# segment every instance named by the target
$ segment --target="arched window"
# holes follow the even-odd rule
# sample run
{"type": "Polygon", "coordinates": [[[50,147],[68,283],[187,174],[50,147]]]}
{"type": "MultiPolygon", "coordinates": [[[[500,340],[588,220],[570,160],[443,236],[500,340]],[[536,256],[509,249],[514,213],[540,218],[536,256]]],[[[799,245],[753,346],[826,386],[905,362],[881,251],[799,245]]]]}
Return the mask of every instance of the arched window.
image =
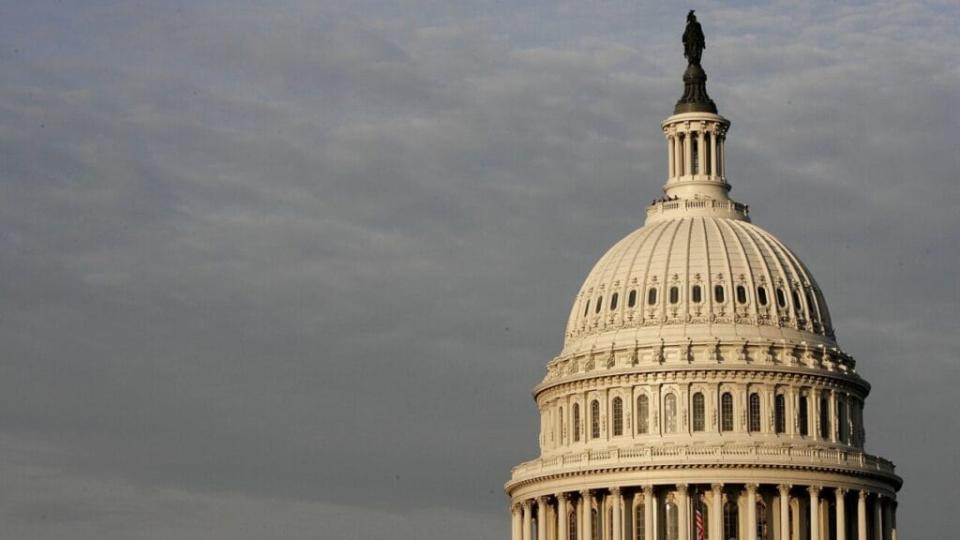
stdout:
{"type": "Polygon", "coordinates": [[[776,293],[777,303],[780,308],[786,307],[786,298],[784,292],[782,288],[777,288],[776,293]]]}
{"type": "Polygon", "coordinates": [[[693,432],[701,432],[705,430],[705,402],[704,395],[699,392],[694,394],[692,401],[693,432]]]}
{"type": "Polygon", "coordinates": [[[570,511],[568,515],[568,535],[570,540],[578,540],[578,534],[577,511],[570,511]]]}
{"type": "Polygon", "coordinates": [[[723,303],[725,299],[724,289],[722,285],[716,285],[714,288],[714,299],[716,303],[723,303]]]}
{"type": "Polygon", "coordinates": [[[679,536],[679,523],[678,508],[677,504],[671,501],[668,501],[665,506],[666,524],[666,540],[678,540],[679,536]]]}
{"type": "Polygon", "coordinates": [[[623,435],[623,400],[619,397],[615,397],[612,402],[613,414],[613,435],[618,436],[623,435]]]}
{"type": "Polygon", "coordinates": [[[628,295],[628,307],[632,308],[633,307],[635,306],[636,302],[636,290],[631,290],[628,295]]]}
{"type": "Polygon", "coordinates": [[[695,285],[692,287],[691,296],[692,302],[697,304],[701,303],[702,299],[702,290],[700,285],[695,285]]]}
{"type": "Polygon", "coordinates": [[[644,503],[639,503],[636,508],[634,523],[636,534],[635,538],[638,540],[646,540],[645,535],[645,514],[644,503]]]}
{"type": "Polygon", "coordinates": [[[573,438],[574,442],[578,442],[580,439],[580,409],[579,404],[575,403],[572,410],[573,418],[573,438]]]}
{"type": "Polygon", "coordinates": [[[739,539],[739,534],[738,527],[739,517],[738,504],[732,500],[724,504],[723,511],[723,520],[724,540],[729,539],[739,539]]]}
{"type": "Polygon", "coordinates": [[[610,310],[614,310],[617,308],[618,302],[618,297],[619,297],[618,293],[614,293],[611,297],[610,308],[610,310]]]}
{"type": "Polygon", "coordinates": [[[775,431],[779,434],[785,433],[786,421],[785,401],[785,397],[783,394],[775,395],[775,431]]]}
{"type": "Polygon", "coordinates": [[[827,440],[830,436],[830,426],[828,404],[828,400],[825,394],[820,396],[820,437],[827,440]]]}
{"type": "Polygon", "coordinates": [[[760,397],[758,393],[751,393],[749,397],[748,431],[753,432],[759,432],[761,427],[760,416],[760,397]]]}
{"type": "Polygon", "coordinates": [[[636,414],[637,420],[637,433],[644,434],[648,433],[649,427],[649,398],[645,395],[640,395],[637,400],[637,410],[636,414]]]}
{"type": "Polygon", "coordinates": [[[734,422],[733,415],[733,398],[731,393],[726,392],[721,395],[721,431],[732,431],[734,422]]]}
{"type": "Polygon", "coordinates": [[[591,402],[591,438],[599,438],[600,434],[600,406],[599,401],[595,400],[591,402]]]}
{"type": "Polygon", "coordinates": [[[602,296],[598,296],[595,307],[595,313],[599,313],[602,307],[602,296]]]}
{"type": "Polygon", "coordinates": [[[839,399],[837,403],[837,411],[838,433],[839,440],[846,444],[848,431],[847,426],[847,418],[846,403],[844,399],[839,399]]]}
{"type": "Polygon", "coordinates": [[[757,288],[757,297],[758,303],[762,306],[766,306],[768,302],[767,293],[764,287],[762,286],[757,288]]]}
{"type": "Polygon", "coordinates": [[[757,540],[770,540],[770,534],[767,516],[766,505],[762,502],[758,501],[756,505],[756,513],[757,517],[756,528],[756,536],[757,540]]]}
{"type": "Polygon", "coordinates": [[[801,392],[799,400],[798,420],[800,433],[801,436],[806,436],[809,434],[808,427],[808,398],[805,392],[801,392]]]}
{"type": "Polygon", "coordinates": [[[655,305],[657,301],[657,290],[655,287],[651,287],[648,291],[648,297],[647,299],[648,305],[655,305]]]}
{"type": "Polygon", "coordinates": [[[737,285],[736,290],[737,303],[742,304],[747,304],[747,293],[745,287],[741,285],[737,285]]]}
{"type": "Polygon", "coordinates": [[[677,429],[677,404],[676,397],[672,392],[664,398],[664,431],[667,433],[675,433],[677,429]]]}
{"type": "Polygon", "coordinates": [[[679,301],[679,288],[675,286],[671,286],[669,290],[669,298],[670,304],[677,304],[679,301]]]}

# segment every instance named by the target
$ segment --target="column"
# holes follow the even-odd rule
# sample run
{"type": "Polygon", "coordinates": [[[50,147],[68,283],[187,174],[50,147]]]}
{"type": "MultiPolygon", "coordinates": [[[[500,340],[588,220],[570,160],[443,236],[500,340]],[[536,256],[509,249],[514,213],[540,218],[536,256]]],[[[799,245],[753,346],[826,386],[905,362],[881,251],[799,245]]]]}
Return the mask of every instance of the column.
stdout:
{"type": "Polygon", "coordinates": [[[889,526],[890,528],[890,540],[896,540],[896,532],[897,528],[896,517],[897,501],[893,499],[890,504],[889,526]]]}
{"type": "Polygon", "coordinates": [[[706,174],[705,161],[705,140],[703,128],[697,131],[698,143],[698,173],[702,176],[706,174]]]}
{"type": "Polygon", "coordinates": [[[875,495],[874,510],[874,540],[883,540],[883,528],[882,503],[882,497],[879,493],[875,495]]]}
{"type": "Polygon", "coordinates": [[[523,518],[522,516],[522,529],[521,540],[531,540],[532,517],[531,506],[531,500],[524,500],[522,503],[523,518]]]}
{"type": "Polygon", "coordinates": [[[835,489],[836,528],[836,540],[846,540],[846,527],[845,504],[845,495],[847,490],[839,487],[835,489]]]}
{"type": "Polygon", "coordinates": [[[709,536],[711,540],[722,540],[723,530],[722,484],[713,484],[711,493],[712,499],[710,518],[710,531],[709,536]]]}
{"type": "Polygon", "coordinates": [[[778,486],[779,494],[779,512],[780,532],[778,540],[788,540],[790,537],[790,528],[792,525],[790,521],[789,502],[790,504],[789,496],[790,486],[782,484],[778,486]]]}
{"type": "Polygon", "coordinates": [[[622,503],[622,497],[620,487],[612,487],[611,492],[612,518],[613,523],[611,524],[612,540],[623,540],[622,531],[622,515],[621,511],[622,503]]]}
{"type": "MultiPolygon", "coordinates": [[[[632,540],[638,540],[640,537],[640,533],[638,529],[636,517],[637,513],[637,508],[642,504],[641,500],[642,494],[639,492],[635,492],[632,499],[632,504],[630,514],[630,519],[633,525],[632,528],[632,540]]],[[[645,535],[644,538],[646,540],[645,535]]]]}
{"type": "Polygon", "coordinates": [[[747,540],[757,540],[757,516],[756,512],[757,500],[757,484],[746,484],[747,498],[747,530],[745,531],[747,540]]]}
{"type": "Polygon", "coordinates": [[[830,392],[829,405],[829,415],[831,427],[830,432],[830,441],[835,443],[838,439],[839,424],[839,420],[837,417],[837,401],[838,397],[835,391],[831,390],[830,392]]]}
{"type": "Polygon", "coordinates": [[[589,490],[584,490],[580,492],[581,494],[581,505],[583,508],[583,516],[581,520],[582,526],[582,533],[580,537],[586,540],[592,540],[592,496],[589,490]]]}
{"type": "Polygon", "coordinates": [[[568,510],[568,495],[565,493],[559,493],[556,495],[557,501],[557,519],[558,529],[557,536],[558,540],[569,540],[568,523],[569,525],[568,510]]]}
{"type": "Polygon", "coordinates": [[[512,540],[521,540],[522,530],[522,510],[517,504],[513,504],[511,508],[512,526],[511,530],[512,532],[512,540]]]}
{"type": "Polygon", "coordinates": [[[688,491],[688,487],[685,483],[676,485],[678,497],[678,531],[679,533],[678,540],[689,540],[690,521],[689,510],[690,504],[688,491]]]}
{"type": "Polygon", "coordinates": [[[693,133],[689,131],[685,133],[683,151],[684,149],[683,162],[684,163],[683,172],[687,175],[692,175],[692,145],[690,140],[693,133]]]}
{"type": "Polygon", "coordinates": [[[655,540],[654,519],[654,509],[655,501],[652,485],[643,486],[644,498],[644,536],[645,540],[655,540]]]}
{"type": "Polygon", "coordinates": [[[808,489],[810,497],[810,523],[809,527],[810,535],[810,540],[820,540],[820,534],[821,528],[820,519],[819,486],[810,486],[808,489]]]}
{"type": "Polygon", "coordinates": [[[717,132],[715,128],[711,133],[710,138],[710,154],[711,164],[710,171],[712,176],[719,177],[717,169],[717,132]]]}
{"type": "Polygon", "coordinates": [[[867,540],[868,536],[867,527],[866,499],[867,495],[866,491],[860,489],[858,496],[858,540],[867,540]]]}
{"type": "Polygon", "coordinates": [[[547,526],[548,519],[547,518],[547,504],[545,496],[537,497],[537,540],[546,540],[547,526]]]}
{"type": "Polygon", "coordinates": [[[676,152],[677,144],[676,137],[672,135],[667,137],[667,175],[671,178],[677,175],[677,160],[675,152],[676,152]]]}

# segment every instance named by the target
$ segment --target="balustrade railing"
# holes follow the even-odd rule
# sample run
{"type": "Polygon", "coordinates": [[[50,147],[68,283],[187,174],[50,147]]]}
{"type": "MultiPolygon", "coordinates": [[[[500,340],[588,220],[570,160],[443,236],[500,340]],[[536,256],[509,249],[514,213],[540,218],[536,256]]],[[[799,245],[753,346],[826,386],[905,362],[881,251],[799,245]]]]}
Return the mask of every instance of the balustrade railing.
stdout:
{"type": "Polygon", "coordinates": [[[686,464],[740,463],[761,462],[766,464],[803,465],[822,465],[874,470],[891,474],[895,473],[893,463],[885,459],[859,452],[849,452],[835,449],[753,445],[727,445],[699,446],[651,446],[620,449],[589,450],[525,462],[513,468],[512,477],[515,481],[538,473],[587,468],[669,463],[686,464]]]}

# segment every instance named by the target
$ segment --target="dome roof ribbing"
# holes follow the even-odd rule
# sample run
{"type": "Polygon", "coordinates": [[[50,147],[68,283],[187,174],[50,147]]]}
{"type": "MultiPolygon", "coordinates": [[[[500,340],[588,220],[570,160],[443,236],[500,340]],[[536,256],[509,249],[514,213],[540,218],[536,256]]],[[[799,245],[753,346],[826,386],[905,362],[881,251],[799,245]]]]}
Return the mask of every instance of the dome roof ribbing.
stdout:
{"type": "Polygon", "coordinates": [[[567,324],[564,354],[595,348],[675,339],[727,338],[802,341],[835,347],[828,311],[819,288],[810,273],[791,250],[769,233],[745,220],[711,216],[681,215],[674,218],[653,220],[615,244],[595,265],[577,295],[567,324]]]}

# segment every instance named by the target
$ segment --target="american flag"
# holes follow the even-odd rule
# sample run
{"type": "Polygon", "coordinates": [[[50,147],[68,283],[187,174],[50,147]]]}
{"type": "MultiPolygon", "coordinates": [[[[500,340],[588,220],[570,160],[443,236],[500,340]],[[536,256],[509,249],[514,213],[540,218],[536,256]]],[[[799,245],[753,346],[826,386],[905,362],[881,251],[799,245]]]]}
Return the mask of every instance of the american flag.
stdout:
{"type": "Polygon", "coordinates": [[[695,510],[695,518],[696,540],[704,540],[704,528],[702,508],[702,501],[700,501],[699,495],[696,495],[694,504],[695,510]]]}

